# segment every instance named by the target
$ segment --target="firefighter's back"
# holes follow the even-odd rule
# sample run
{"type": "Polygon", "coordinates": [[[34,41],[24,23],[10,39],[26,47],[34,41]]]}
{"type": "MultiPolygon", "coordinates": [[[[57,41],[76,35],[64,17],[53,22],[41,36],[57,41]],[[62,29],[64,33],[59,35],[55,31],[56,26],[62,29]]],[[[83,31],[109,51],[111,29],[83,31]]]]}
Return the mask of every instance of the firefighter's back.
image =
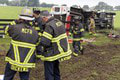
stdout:
{"type": "Polygon", "coordinates": [[[38,37],[37,31],[32,28],[33,27],[24,23],[19,23],[21,24],[14,25],[13,28],[15,30],[11,30],[11,33],[14,33],[12,34],[10,34],[13,40],[24,42],[35,44],[38,37]]]}

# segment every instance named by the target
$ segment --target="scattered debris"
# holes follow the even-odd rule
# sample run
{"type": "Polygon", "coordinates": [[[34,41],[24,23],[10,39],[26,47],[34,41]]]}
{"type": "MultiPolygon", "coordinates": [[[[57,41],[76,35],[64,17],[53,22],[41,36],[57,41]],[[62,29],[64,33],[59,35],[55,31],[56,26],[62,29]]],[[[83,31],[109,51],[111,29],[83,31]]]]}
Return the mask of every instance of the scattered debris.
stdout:
{"type": "Polygon", "coordinates": [[[95,42],[96,40],[95,36],[94,38],[87,39],[83,39],[83,42],[95,42]]]}
{"type": "Polygon", "coordinates": [[[116,35],[113,33],[109,33],[108,36],[110,38],[120,38],[120,35],[116,35]]]}

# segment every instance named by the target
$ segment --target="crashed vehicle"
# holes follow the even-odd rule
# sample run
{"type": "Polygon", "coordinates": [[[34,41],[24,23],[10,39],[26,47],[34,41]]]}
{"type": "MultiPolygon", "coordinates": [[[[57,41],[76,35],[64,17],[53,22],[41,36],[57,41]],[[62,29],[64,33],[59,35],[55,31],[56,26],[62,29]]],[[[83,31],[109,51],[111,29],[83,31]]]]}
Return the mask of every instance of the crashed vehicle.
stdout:
{"type": "Polygon", "coordinates": [[[95,21],[96,25],[96,27],[98,30],[101,29],[114,29],[114,18],[116,14],[117,13],[109,12],[98,12],[96,15],[95,21]]]}
{"type": "Polygon", "coordinates": [[[71,25],[72,27],[72,25],[74,21],[74,17],[76,16],[80,16],[81,18],[81,22],[84,26],[85,30],[88,30],[89,20],[90,16],[94,16],[96,28],[97,30],[106,29],[114,29],[114,17],[116,14],[112,12],[105,12],[91,11],[86,11],[81,8],[70,7],[64,6],[53,6],[51,10],[51,14],[56,18],[60,20],[64,23],[65,23],[65,26],[68,34],[68,32],[71,25]]]}

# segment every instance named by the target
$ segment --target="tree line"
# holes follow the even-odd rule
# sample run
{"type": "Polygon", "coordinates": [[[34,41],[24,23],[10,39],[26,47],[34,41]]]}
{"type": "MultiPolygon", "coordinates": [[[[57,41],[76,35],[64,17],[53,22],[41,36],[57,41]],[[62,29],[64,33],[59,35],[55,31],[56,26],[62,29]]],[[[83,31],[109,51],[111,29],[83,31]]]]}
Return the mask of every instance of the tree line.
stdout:
{"type": "MultiPolygon", "coordinates": [[[[0,4],[7,4],[9,6],[24,6],[37,7],[51,7],[56,5],[58,4],[50,4],[44,3],[40,3],[39,0],[9,0],[11,1],[7,0],[0,0],[0,4]]],[[[92,7],[87,6],[89,5],[84,5],[82,8],[85,10],[91,10],[89,9],[100,10],[112,10],[110,11],[115,10],[120,10],[120,5],[117,6],[117,5],[114,7],[110,5],[106,4],[108,3],[103,2],[99,2],[96,6],[92,7]]],[[[78,7],[78,5],[73,5],[73,7],[78,7]]],[[[64,4],[62,5],[66,6],[68,5],[64,4]]]]}
{"type": "Polygon", "coordinates": [[[120,5],[114,7],[110,5],[106,4],[108,3],[103,2],[99,2],[98,5],[95,6],[90,8],[88,5],[84,5],[83,8],[85,10],[90,10],[88,9],[97,10],[106,10],[104,11],[108,10],[111,11],[116,10],[120,10],[120,5]]]}
{"type": "Polygon", "coordinates": [[[0,4],[7,4],[9,6],[23,6],[36,7],[51,7],[55,5],[57,4],[52,4],[42,3],[40,4],[39,0],[9,0],[11,1],[7,0],[0,0],[0,4]]]}

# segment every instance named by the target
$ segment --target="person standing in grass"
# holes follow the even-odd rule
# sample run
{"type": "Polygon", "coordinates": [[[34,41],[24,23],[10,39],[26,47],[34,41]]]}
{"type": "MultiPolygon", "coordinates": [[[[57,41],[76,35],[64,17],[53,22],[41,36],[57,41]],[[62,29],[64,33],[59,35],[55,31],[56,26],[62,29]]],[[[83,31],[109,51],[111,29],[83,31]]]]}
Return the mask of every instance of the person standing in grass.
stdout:
{"type": "Polygon", "coordinates": [[[89,22],[90,20],[89,27],[89,34],[92,35],[96,36],[95,27],[95,21],[93,16],[90,16],[89,22]]]}
{"type": "Polygon", "coordinates": [[[44,30],[39,44],[37,48],[37,53],[38,51],[37,57],[44,61],[44,67],[45,71],[44,72],[45,76],[45,80],[60,80],[60,74],[59,65],[59,61],[62,61],[67,60],[71,58],[71,53],[72,53],[70,49],[66,32],[65,27],[62,22],[57,19],[56,19],[53,17],[51,17],[48,11],[43,11],[43,13],[41,13],[43,20],[45,23],[45,30],[44,30]],[[44,51],[39,51],[41,50],[41,46],[45,47],[44,48],[44,51]]]}
{"type": "Polygon", "coordinates": [[[7,62],[4,75],[4,80],[13,80],[14,76],[17,73],[15,72],[19,72],[20,78],[22,80],[29,80],[30,69],[35,67],[36,54],[35,56],[36,43],[38,42],[38,35],[37,31],[33,29],[30,23],[30,21],[31,23],[33,19],[34,21],[33,14],[32,10],[28,8],[24,8],[23,10],[22,8],[21,14],[19,16],[20,22],[16,24],[7,26],[5,30],[5,34],[9,35],[11,38],[11,42],[9,52],[8,50],[7,54],[5,58],[5,62],[6,60],[7,62]]]}

